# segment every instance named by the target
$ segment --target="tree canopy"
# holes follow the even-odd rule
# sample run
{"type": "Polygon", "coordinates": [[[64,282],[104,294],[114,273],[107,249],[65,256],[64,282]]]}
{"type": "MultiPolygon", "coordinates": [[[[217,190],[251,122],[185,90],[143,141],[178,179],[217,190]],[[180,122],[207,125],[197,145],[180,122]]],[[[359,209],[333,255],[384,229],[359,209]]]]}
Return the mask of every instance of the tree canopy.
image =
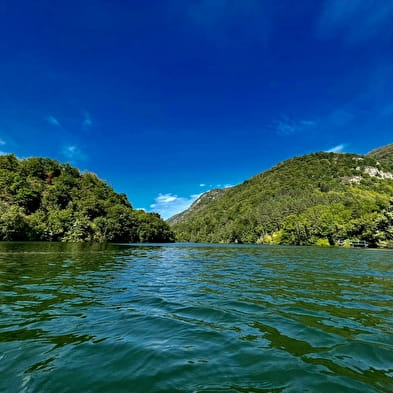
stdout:
{"type": "Polygon", "coordinates": [[[19,160],[12,154],[0,156],[0,240],[29,240],[78,242],[83,241],[108,242],[174,242],[174,236],[168,225],[156,214],[133,209],[126,196],[115,192],[111,187],[92,173],[83,173],[68,164],[63,164],[51,159],[35,157],[19,160]]]}
{"type": "Polygon", "coordinates": [[[213,189],[214,195],[206,194],[188,210],[168,220],[180,241],[204,242],[231,242],[300,245],[325,245],[348,244],[352,241],[365,240],[373,246],[393,246],[393,173],[388,149],[383,149],[383,162],[374,152],[371,157],[351,154],[317,153],[291,159],[236,186],[221,192],[213,189]]]}

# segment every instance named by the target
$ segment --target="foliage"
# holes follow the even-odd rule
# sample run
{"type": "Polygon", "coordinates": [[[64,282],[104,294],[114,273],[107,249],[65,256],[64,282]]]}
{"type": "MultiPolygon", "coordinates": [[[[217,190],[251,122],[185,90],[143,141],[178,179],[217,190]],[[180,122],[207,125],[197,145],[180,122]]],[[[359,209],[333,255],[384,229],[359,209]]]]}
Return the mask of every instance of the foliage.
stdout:
{"type": "Polygon", "coordinates": [[[330,247],[330,243],[328,239],[324,238],[319,238],[315,243],[316,246],[325,247],[330,247]]]}
{"type": "Polygon", "coordinates": [[[116,194],[114,190],[92,173],[81,174],[76,168],[45,158],[30,158],[19,161],[13,154],[0,156],[0,240],[32,240],[80,242],[85,241],[108,242],[174,242],[174,236],[169,227],[157,214],[134,210],[124,194],[116,194]]]}
{"type": "Polygon", "coordinates": [[[220,193],[215,192],[215,198],[202,197],[201,202],[195,202],[195,207],[167,221],[172,224],[179,241],[205,242],[232,242],[295,245],[330,245],[347,244],[355,240],[365,240],[373,246],[387,246],[393,243],[393,175],[388,162],[389,156],[385,148],[383,152],[384,162],[380,162],[375,157],[350,154],[317,153],[291,159],[238,185],[220,193]]]}
{"type": "Polygon", "coordinates": [[[390,144],[374,150],[367,155],[377,160],[387,166],[393,169],[393,144],[390,144]]]}

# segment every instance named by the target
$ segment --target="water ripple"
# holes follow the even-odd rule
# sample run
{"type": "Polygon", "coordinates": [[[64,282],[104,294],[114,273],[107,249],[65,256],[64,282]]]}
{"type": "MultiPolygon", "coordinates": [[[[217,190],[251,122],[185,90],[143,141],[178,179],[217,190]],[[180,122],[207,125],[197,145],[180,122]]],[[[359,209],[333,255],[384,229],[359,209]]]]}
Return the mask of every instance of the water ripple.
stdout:
{"type": "Polygon", "coordinates": [[[75,245],[36,243],[1,243],[0,248],[0,392],[232,392],[335,392],[393,392],[393,276],[392,253],[388,251],[307,248],[205,245],[75,245]]]}

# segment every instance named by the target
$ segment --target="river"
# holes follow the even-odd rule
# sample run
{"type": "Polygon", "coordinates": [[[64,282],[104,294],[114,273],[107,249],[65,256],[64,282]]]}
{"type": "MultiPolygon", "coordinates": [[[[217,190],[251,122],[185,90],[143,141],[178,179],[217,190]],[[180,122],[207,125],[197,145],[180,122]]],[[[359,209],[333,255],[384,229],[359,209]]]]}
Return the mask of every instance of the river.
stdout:
{"type": "Polygon", "coordinates": [[[98,392],[168,392],[229,392],[256,393],[301,392],[364,393],[393,391],[393,252],[381,250],[333,249],[311,247],[266,247],[262,246],[174,244],[166,245],[120,245],[41,243],[0,243],[0,392],[98,392]]]}

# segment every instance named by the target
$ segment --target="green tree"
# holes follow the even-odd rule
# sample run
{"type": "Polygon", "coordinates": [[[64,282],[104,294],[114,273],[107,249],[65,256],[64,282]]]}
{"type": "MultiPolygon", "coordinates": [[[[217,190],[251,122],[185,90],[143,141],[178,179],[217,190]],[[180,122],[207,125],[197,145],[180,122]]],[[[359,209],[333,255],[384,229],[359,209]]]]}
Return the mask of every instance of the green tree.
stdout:
{"type": "Polygon", "coordinates": [[[81,174],[76,168],[45,158],[31,158],[19,161],[14,155],[0,156],[0,240],[34,240],[79,242],[84,241],[114,242],[163,241],[173,241],[174,237],[168,225],[157,215],[135,211],[125,195],[117,193],[94,174],[88,173],[81,174]]]}

